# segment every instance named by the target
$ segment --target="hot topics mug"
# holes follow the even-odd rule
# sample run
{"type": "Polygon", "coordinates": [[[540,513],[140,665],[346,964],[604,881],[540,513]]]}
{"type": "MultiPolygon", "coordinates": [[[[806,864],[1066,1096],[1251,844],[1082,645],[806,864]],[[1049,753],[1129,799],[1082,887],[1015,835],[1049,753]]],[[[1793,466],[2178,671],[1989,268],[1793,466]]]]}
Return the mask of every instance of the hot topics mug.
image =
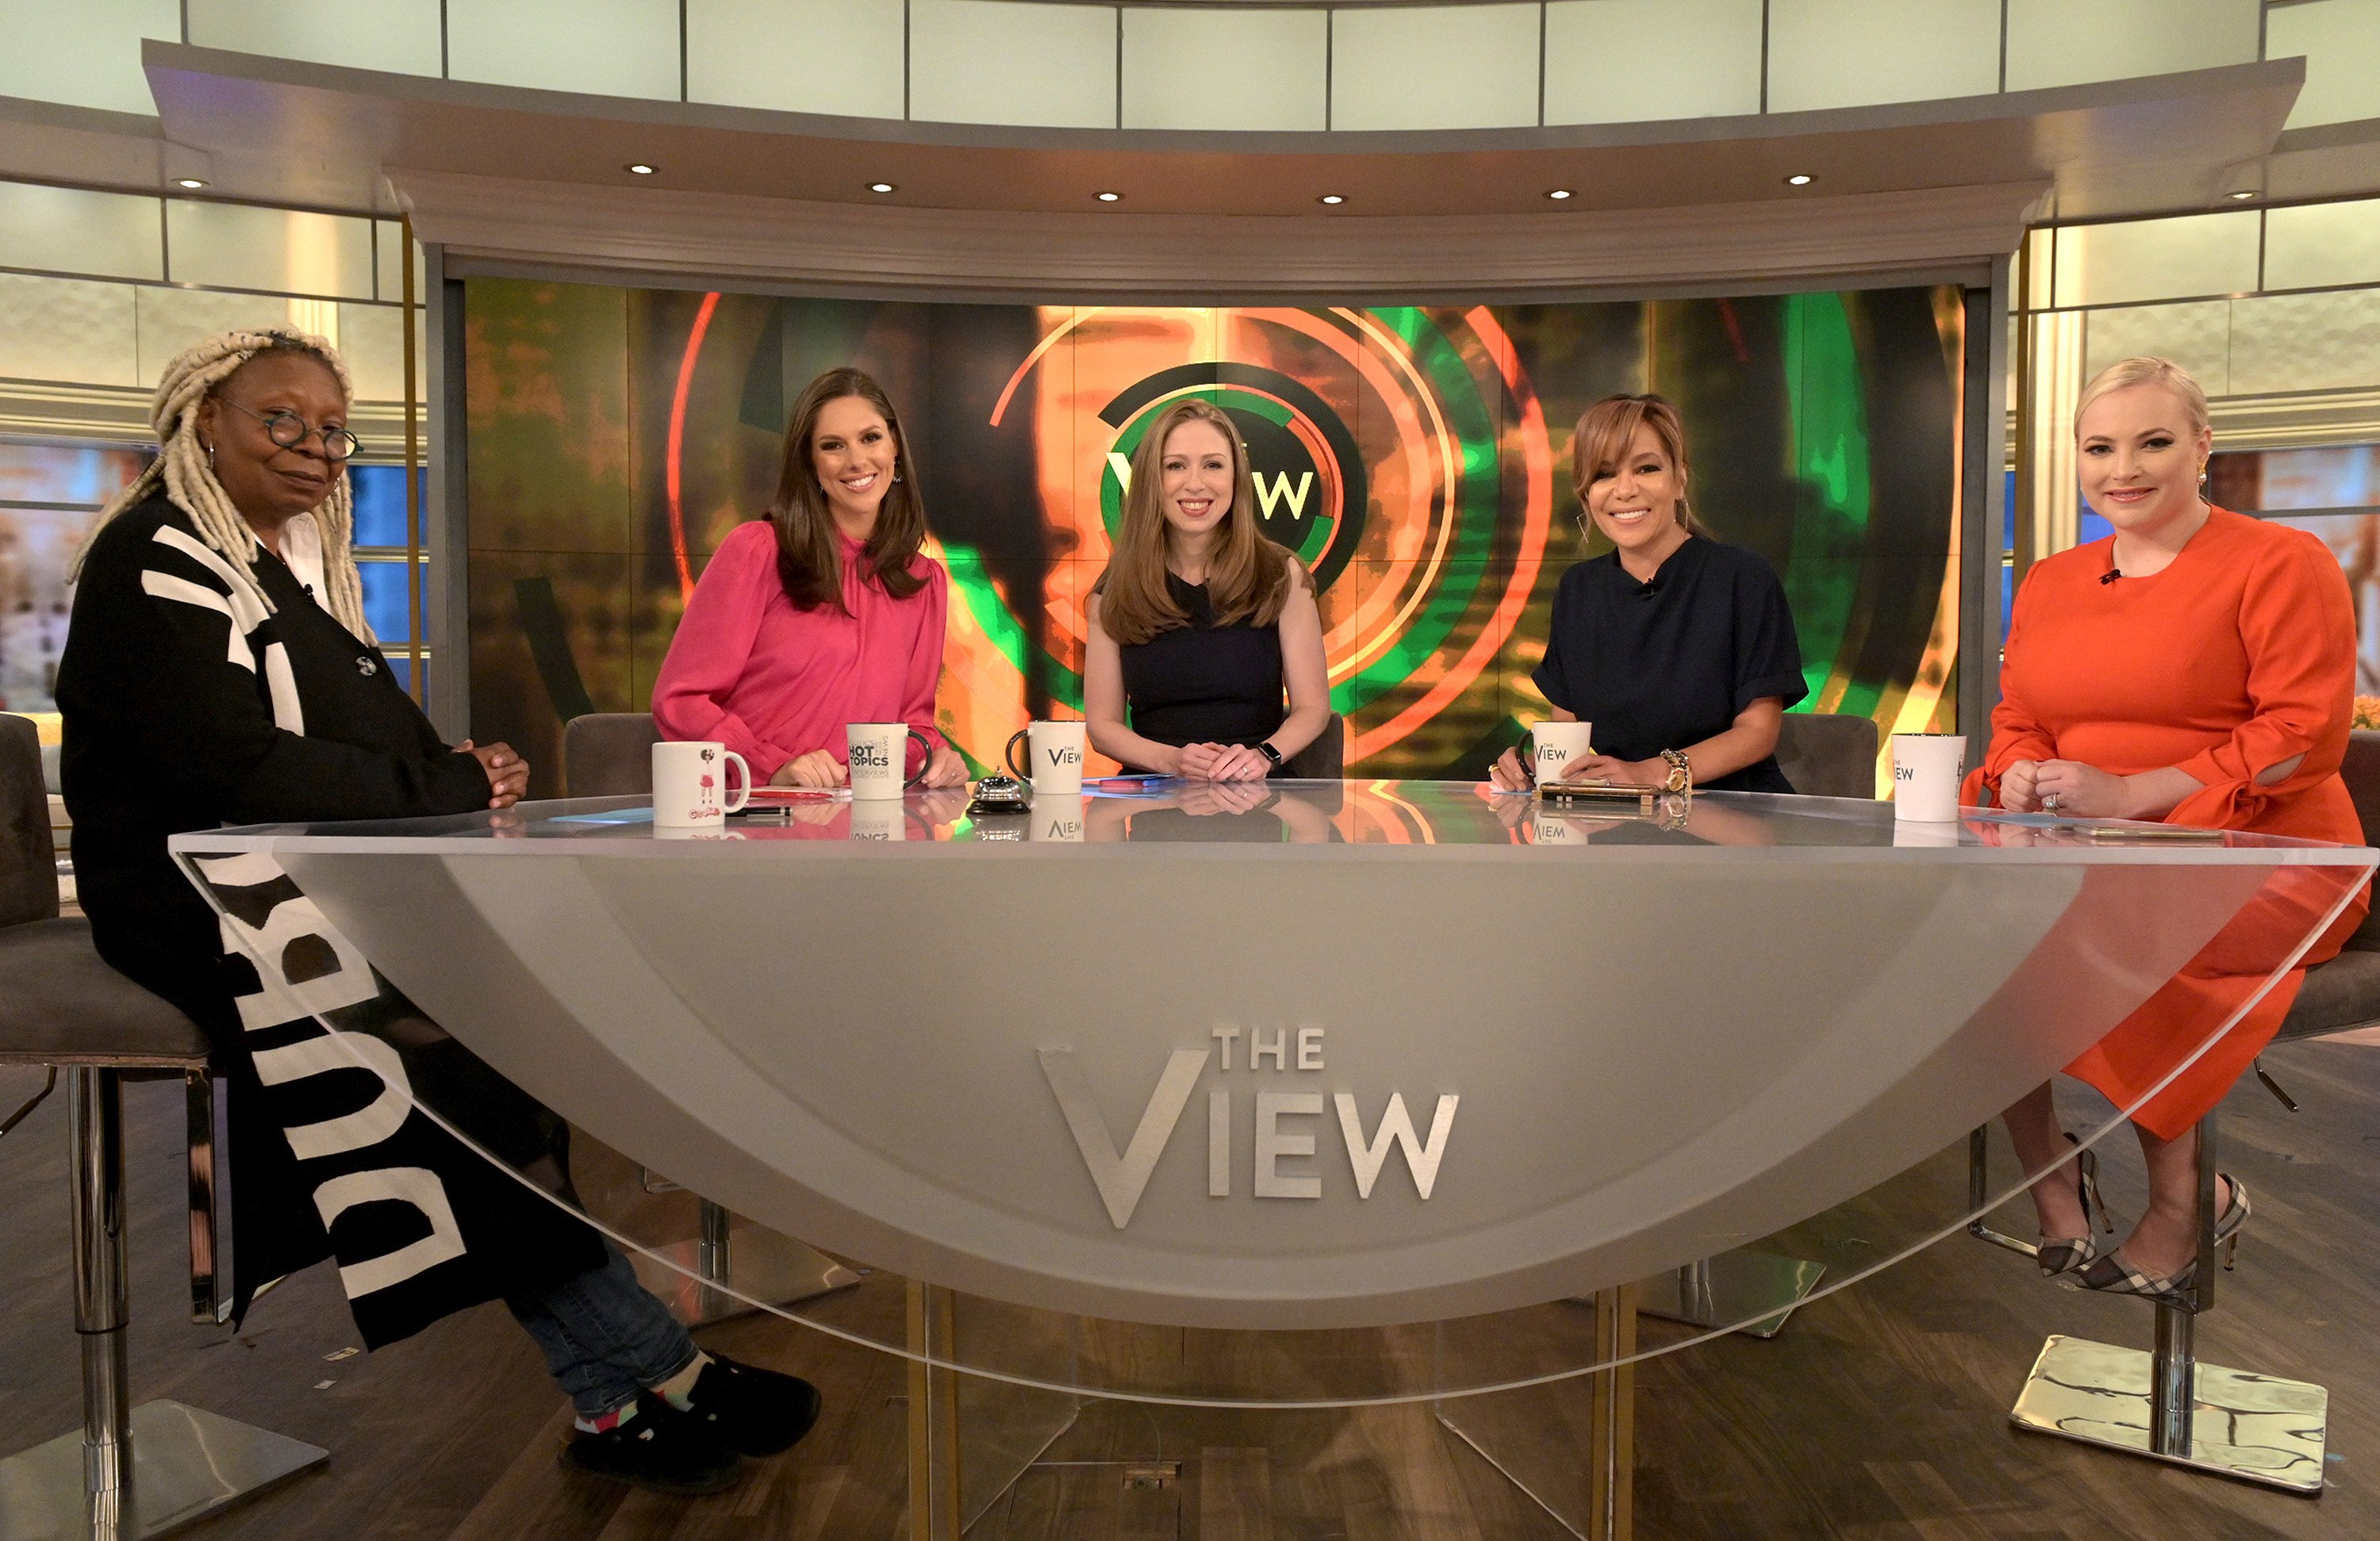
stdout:
{"type": "Polygon", "coordinates": [[[906,788],[921,781],[931,754],[931,743],[922,733],[905,722],[856,723],[847,724],[849,784],[855,799],[899,798],[906,788]],[[905,775],[906,743],[914,737],[925,752],[917,777],[905,775]]]}

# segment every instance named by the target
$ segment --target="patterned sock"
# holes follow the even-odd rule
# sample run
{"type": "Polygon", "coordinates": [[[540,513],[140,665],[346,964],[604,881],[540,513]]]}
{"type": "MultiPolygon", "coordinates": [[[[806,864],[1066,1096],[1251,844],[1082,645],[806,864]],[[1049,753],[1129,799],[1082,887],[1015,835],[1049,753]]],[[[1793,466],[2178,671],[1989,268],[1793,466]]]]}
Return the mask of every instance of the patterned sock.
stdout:
{"type": "Polygon", "coordinates": [[[680,1412],[689,1411],[692,1390],[703,1369],[712,1363],[711,1357],[698,1350],[696,1358],[683,1370],[666,1381],[650,1389],[680,1412]]]}
{"type": "Polygon", "coordinates": [[[574,1418],[574,1428],[580,1433],[591,1435],[605,1433],[633,1419],[638,1412],[637,1402],[632,1401],[592,1420],[581,1416],[574,1418]]]}

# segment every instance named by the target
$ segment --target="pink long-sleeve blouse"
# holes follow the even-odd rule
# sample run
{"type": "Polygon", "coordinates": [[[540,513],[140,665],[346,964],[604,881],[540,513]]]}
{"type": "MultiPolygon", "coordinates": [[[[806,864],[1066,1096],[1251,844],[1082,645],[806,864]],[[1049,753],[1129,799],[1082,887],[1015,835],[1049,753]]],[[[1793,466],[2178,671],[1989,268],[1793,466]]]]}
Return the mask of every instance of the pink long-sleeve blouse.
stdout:
{"type": "MultiPolygon", "coordinates": [[[[662,663],[653,694],[653,716],[666,740],[717,740],[747,759],[756,780],[767,781],[788,760],[820,748],[847,764],[846,725],[853,722],[905,721],[940,745],[933,717],[945,629],[948,579],[944,567],[921,554],[912,564],[927,583],[907,599],[892,598],[859,561],[862,542],[840,539],[844,606],[800,610],[787,598],[777,570],[777,544],[772,524],[762,518],[740,525],[723,540],[703,571],[662,663]]],[[[912,745],[910,772],[918,769],[912,745]]]]}

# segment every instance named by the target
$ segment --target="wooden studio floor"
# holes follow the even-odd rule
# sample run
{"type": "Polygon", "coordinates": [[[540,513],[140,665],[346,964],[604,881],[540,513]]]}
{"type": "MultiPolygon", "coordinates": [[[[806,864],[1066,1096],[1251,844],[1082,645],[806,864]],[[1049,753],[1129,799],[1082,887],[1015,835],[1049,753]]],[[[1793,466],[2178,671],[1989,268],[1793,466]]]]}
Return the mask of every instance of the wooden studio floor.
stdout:
{"type": "MultiPolygon", "coordinates": [[[[2225,1108],[2225,1163],[2250,1184],[2256,1210],[2217,1310],[2198,1327],[2203,1359],[2325,1384],[2331,1392],[2329,1490],[2310,1501],[2011,1430],[2005,1413],[2045,1335],[2054,1330],[2145,1347],[2146,1308],[2050,1289],[2021,1260],[1957,1237],[1798,1314],[1774,1341],[1728,1338],[1640,1367],[1636,1534],[1642,1537],[2168,1538],[2380,1536],[2380,1048],[2327,1042],[2277,1050],[2267,1061],[2306,1106],[2291,1117],[2250,1080],[2225,1108]]],[[[184,1322],[179,1087],[152,1083],[128,1088],[134,1265],[134,1400],[168,1396],[328,1446],[328,1465],[183,1534],[200,1541],[257,1537],[466,1537],[623,1541],[752,1536],[889,1541],[904,1532],[906,1375],[900,1362],[771,1318],[749,1317],[702,1330],[707,1345],[813,1377],[829,1400],[822,1426],[790,1455],[758,1464],[739,1490],[700,1501],[631,1495],[563,1472],[553,1458],[567,1418],[529,1343],[498,1306],[479,1307],[380,1354],[334,1358],[355,1339],[327,1268],[295,1278],[260,1305],[237,1338],[184,1322]]],[[[1014,1537],[1384,1538],[1548,1541],[1564,1535],[1420,1405],[1332,1413],[1186,1412],[1095,1402],[969,1533],[987,1541],[1014,1537]],[[1162,1486],[1127,1486],[1128,1467],[1158,1459],[1181,1463],[1162,1486]]],[[[79,1423],[67,1268],[65,1112],[55,1098],[0,1146],[0,1453],[20,1450],[79,1423]]],[[[1862,1232],[1883,1233],[1897,1195],[1926,1204],[1958,1185],[1962,1152],[1948,1152],[1925,1170],[1790,1233],[1783,1244],[1839,1267],[1861,1260],[1862,1232]]],[[[1511,1447],[1560,1462],[1575,1441],[1542,1410],[1480,1401],[1474,1412],[1511,1447]]],[[[2138,1207],[2137,1156],[2111,1146],[2107,1194],[2121,1216],[2138,1207]]],[[[900,1283],[879,1276],[847,1298],[846,1312],[898,1317],[900,1283]]],[[[0,1106],[31,1091],[36,1077],[0,1071],[0,1106]]],[[[1677,1330],[1648,1321],[1648,1342],[1677,1330]]]]}

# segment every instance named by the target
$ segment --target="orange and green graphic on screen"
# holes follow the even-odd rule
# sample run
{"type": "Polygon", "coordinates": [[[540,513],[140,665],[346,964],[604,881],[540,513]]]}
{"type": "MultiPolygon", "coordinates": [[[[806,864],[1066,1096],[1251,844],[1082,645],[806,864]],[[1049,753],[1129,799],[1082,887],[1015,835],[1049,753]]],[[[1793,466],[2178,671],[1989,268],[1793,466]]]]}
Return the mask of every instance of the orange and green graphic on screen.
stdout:
{"type": "Polygon", "coordinates": [[[1585,406],[1610,391],[1657,389],[1679,402],[1689,428],[1694,510],[1720,538],[1759,549],[1782,574],[1800,625],[1815,708],[1873,715],[1887,731],[1948,725],[1957,630],[1954,545],[1961,332],[1956,291],[1910,289],[1712,300],[1504,307],[1013,307],[820,300],[472,279],[466,295],[473,725],[537,751],[571,710],[641,709],[689,587],[725,532],[764,510],[774,483],[786,405],[819,370],[853,363],[882,381],[902,410],[939,557],[954,580],[940,713],[955,744],[982,766],[1028,716],[1079,716],[1085,600],[1105,563],[1140,433],[1169,401],[1197,394],[1227,411],[1248,442],[1264,530],[1306,563],[1319,591],[1334,707],[1344,716],[1351,774],[1472,776],[1548,709],[1531,683],[1560,574],[1590,552],[1570,488],[1569,430],[1585,406]]]}

